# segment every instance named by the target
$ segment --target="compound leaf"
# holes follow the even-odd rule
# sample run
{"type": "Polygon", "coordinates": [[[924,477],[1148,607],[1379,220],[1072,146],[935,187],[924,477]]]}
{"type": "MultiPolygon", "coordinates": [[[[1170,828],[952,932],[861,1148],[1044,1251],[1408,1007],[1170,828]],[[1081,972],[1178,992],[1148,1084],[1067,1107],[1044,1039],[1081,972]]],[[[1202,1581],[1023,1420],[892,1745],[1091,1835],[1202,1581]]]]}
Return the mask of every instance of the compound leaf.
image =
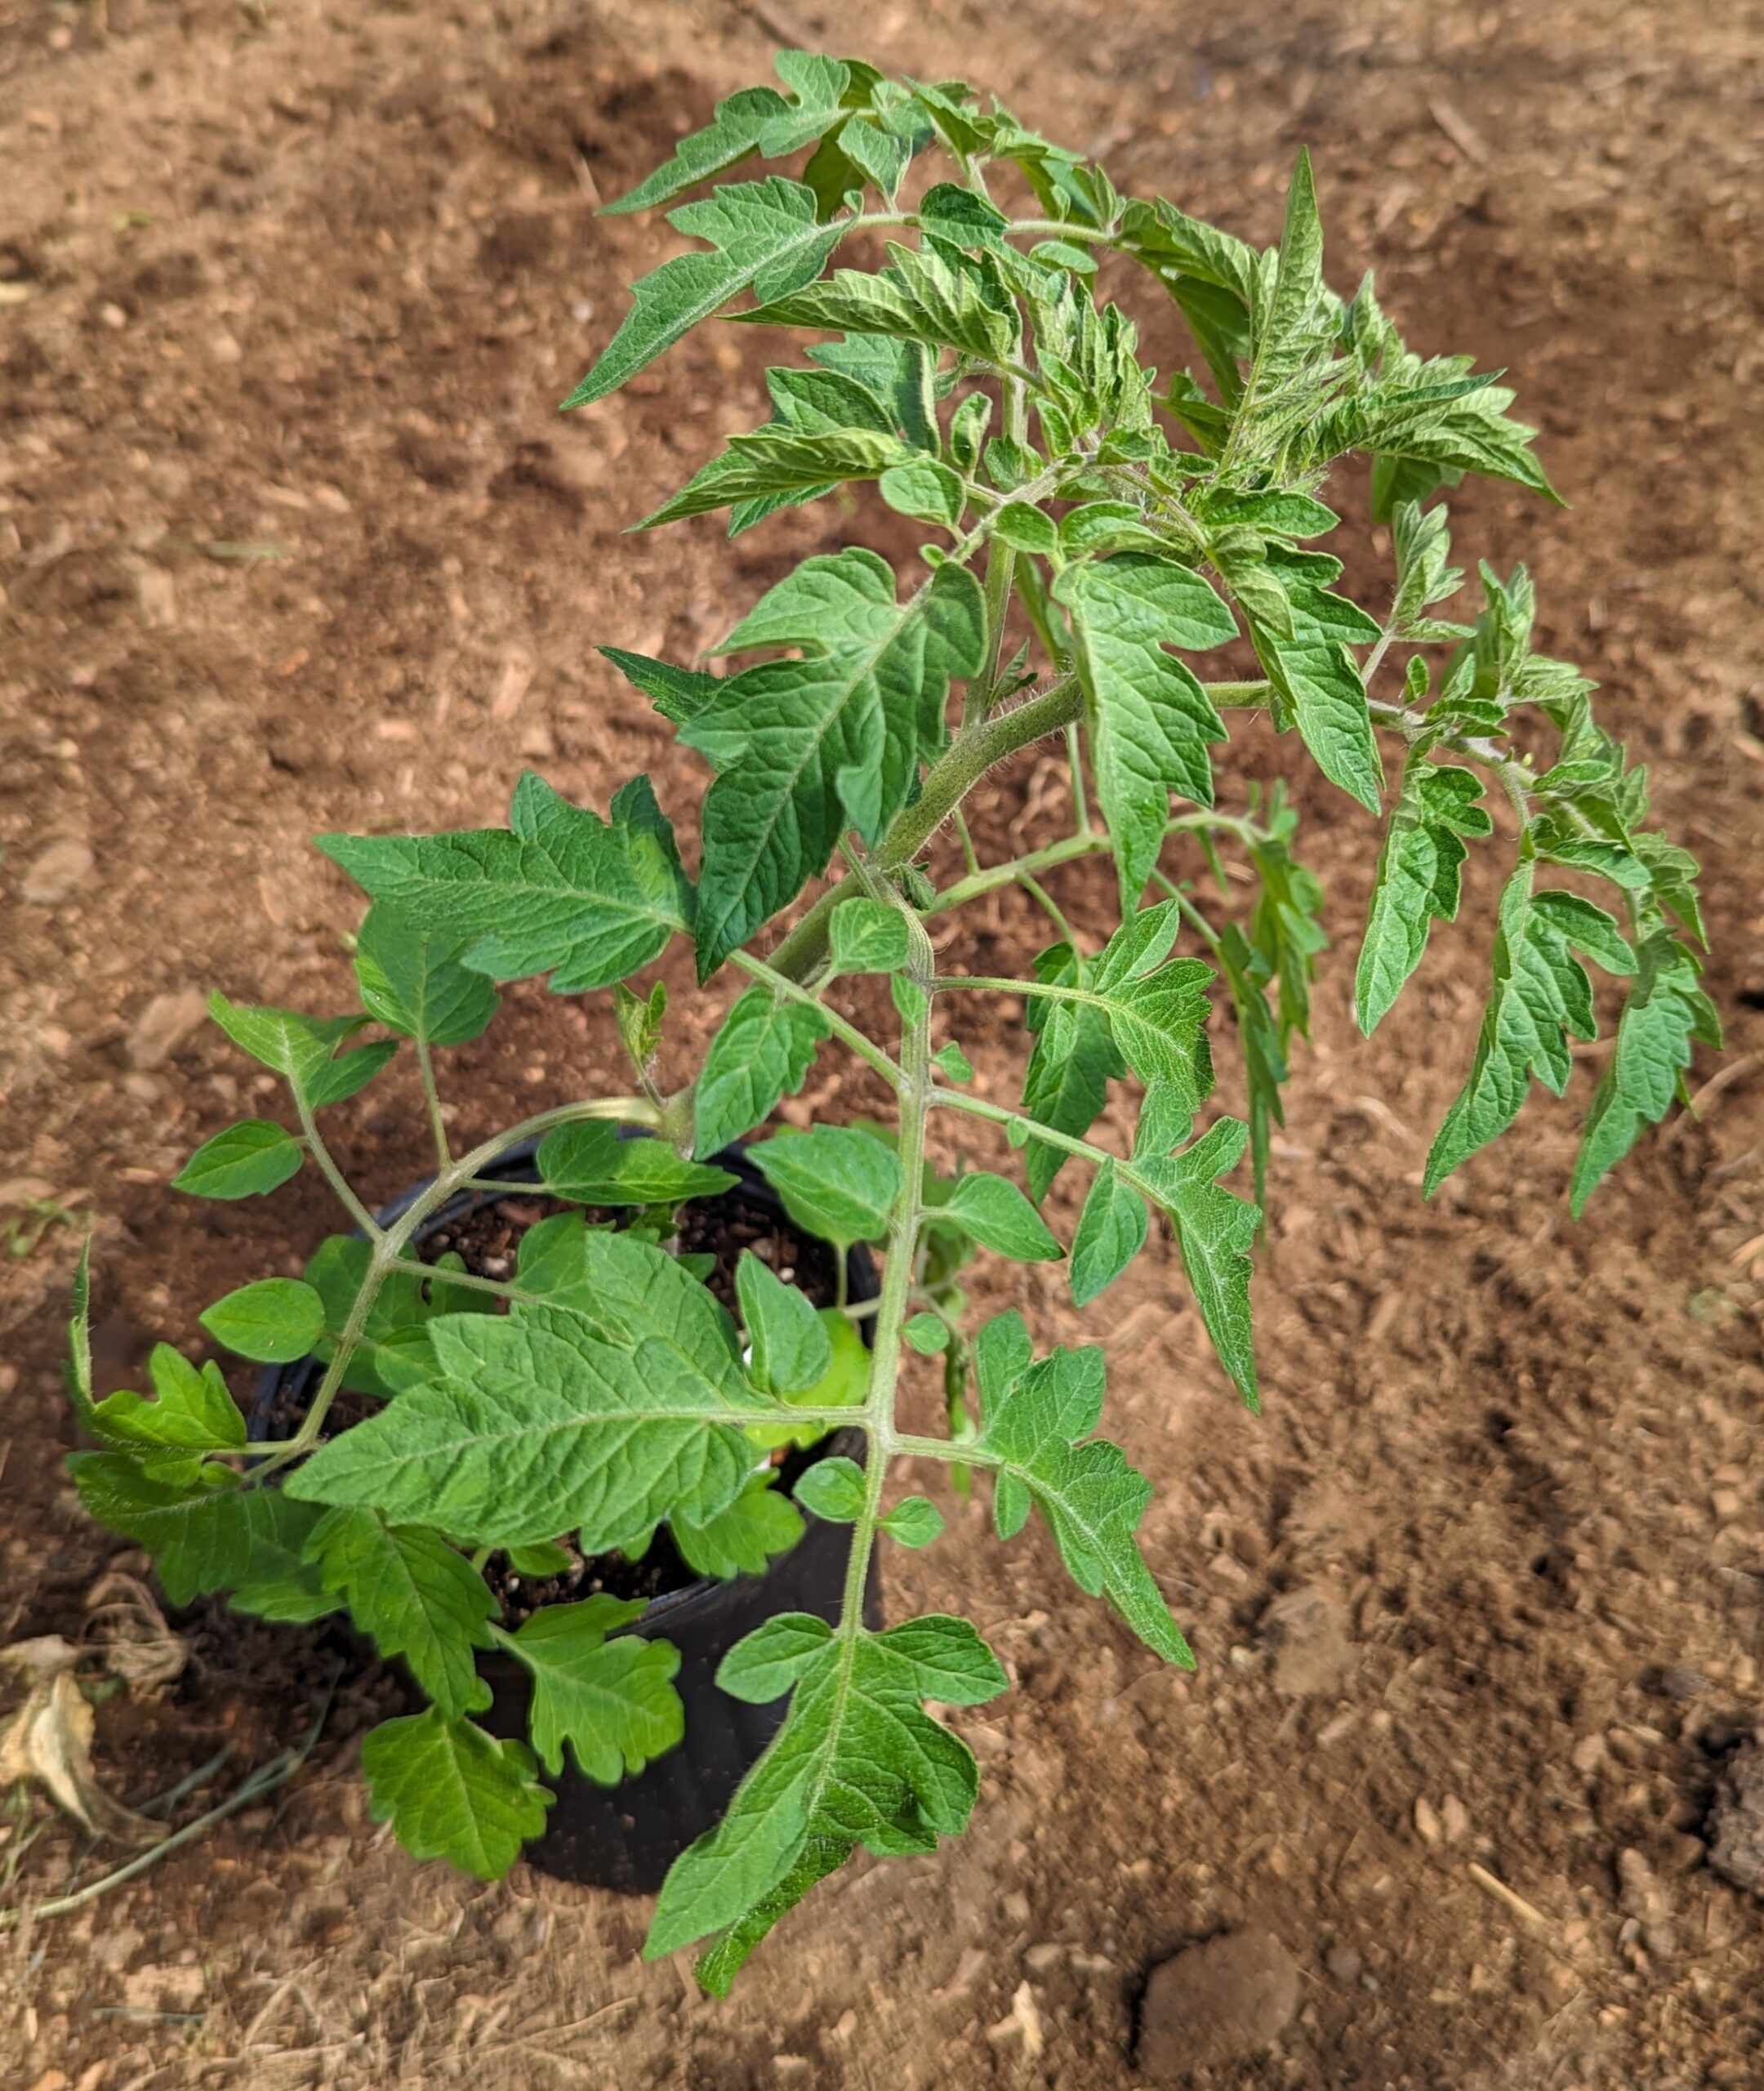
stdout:
{"type": "Polygon", "coordinates": [[[1348,649],[1349,642],[1376,641],[1381,627],[1346,598],[1330,592],[1326,584],[1339,572],[1339,562],[1323,555],[1276,551],[1268,557],[1267,569],[1286,591],[1293,631],[1289,638],[1251,621],[1251,641],[1289,722],[1294,723],[1323,774],[1374,814],[1379,810],[1383,774],[1360,669],[1348,649]]]}
{"type": "Polygon", "coordinates": [[[1356,976],[1356,1014],[1361,1031],[1369,1036],[1388,1010],[1423,956],[1431,921],[1454,920],[1459,903],[1460,868],[1468,853],[1464,838],[1492,833],[1492,821],[1479,801],[1484,787],[1475,774],[1458,766],[1438,765],[1417,750],[1410,755],[1379,864],[1356,976]]]}
{"type": "Polygon", "coordinates": [[[1225,1117],[1217,1121],[1200,1139],[1174,1156],[1136,1152],[1129,1172],[1132,1181],[1166,1213],[1174,1228],[1189,1283],[1216,1353],[1251,1411],[1259,1408],[1250,1300],[1250,1255],[1262,1221],[1259,1206],[1221,1188],[1214,1179],[1237,1165],[1248,1139],[1248,1129],[1241,1121],[1225,1117]]]}
{"type": "Polygon", "coordinates": [[[719,1957],[717,1978],[725,1985],[741,1960],[800,1894],[861,1845],[880,1854],[926,1850],[964,1827],[978,1789],[978,1769],[966,1744],[924,1713],[926,1698],[954,1705],[982,1704],[1006,1688],[1005,1673],[969,1621],[934,1614],[875,1634],[858,1626],[836,1635],[804,1615],[777,1617],[732,1651],[719,1674],[724,1688],[768,1699],[794,1681],[794,1695],[782,1728],[738,1790],[722,1822],[681,1854],[663,1886],[644,1951],[653,1959],[713,1933],[741,1927],[740,1951],[719,1957]]]}
{"type": "MultiPolygon", "coordinates": [[[[1007,1375],[1000,1372],[1000,1347],[976,1347],[983,1417],[976,1452],[1016,1485],[995,1496],[995,1520],[1002,1539],[1020,1529],[1031,1499],[1046,1517],[1071,1576],[1089,1595],[1104,1595],[1144,1642],[1165,1659],[1192,1668],[1192,1658],[1138,1549],[1134,1534],[1153,1491],[1114,1444],[1091,1437],[1102,1412],[1104,1377],[1102,1353],[1094,1347],[1057,1352],[1007,1375]]],[[[1020,1358],[1022,1346],[1012,1344],[1010,1362],[1020,1358]]]]}

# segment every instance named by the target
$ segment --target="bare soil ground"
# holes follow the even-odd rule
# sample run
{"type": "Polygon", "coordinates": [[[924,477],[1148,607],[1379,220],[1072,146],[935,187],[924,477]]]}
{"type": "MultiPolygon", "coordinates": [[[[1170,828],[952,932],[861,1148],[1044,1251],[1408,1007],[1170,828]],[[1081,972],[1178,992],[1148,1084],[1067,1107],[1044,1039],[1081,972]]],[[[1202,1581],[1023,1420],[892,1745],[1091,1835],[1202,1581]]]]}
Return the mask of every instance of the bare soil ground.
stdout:
{"type": "MultiPolygon", "coordinates": [[[[1565,1215],[1570,1120],[1534,1101],[1517,1139],[1423,1206],[1420,1157],[1468,1056],[1485,950],[1441,937],[1419,990],[1369,1047],[1352,1039],[1345,983],[1370,856],[1360,817],[1321,789],[1304,797],[1308,855],[1331,888],[1337,965],[1297,1075],[1259,1299],[1267,1416],[1236,1412],[1163,1250],[1105,1302],[1115,1430],[1160,1487],[1147,1549],[1202,1658],[1178,1679],[1068,1590],[1040,1540],[997,1549],[976,1514],[893,1572],[891,1606],[972,1608],[1014,1671],[1013,1696],[964,1723],[987,1774],[970,1835],[929,1859],[853,1866],[784,1926],[728,2005],[699,2000],[682,1964],[639,1962],[644,1909],[518,1871],[492,1889],[408,1862],[367,1820],[350,1736],[378,1687],[354,1686],[298,1781],[86,1910],[0,1938],[0,2079],[39,2091],[164,2091],[176,2086],[1125,2086],[1147,1967],[1232,1923],[1273,1931],[1300,1964],[1302,2006],[1277,2049],[1197,2080],[1221,2091],[1685,2091],[1764,2084],[1764,1906],[1709,1871],[1703,1827],[1724,1754],[1763,1714],[1764,913],[1764,634],[1757,556],[1762,10],[1745,0],[1664,9],[1636,0],[1251,0],[1225,10],[945,0],[844,11],[794,0],[804,36],[926,76],[967,74],[1133,182],[1266,239],[1295,146],[1315,148],[1339,284],[1370,264],[1412,339],[1511,368],[1569,510],[1481,488],[1459,503],[1460,550],[1532,562],[1547,644],[1602,678],[1610,720],[1649,755],[1662,808],[1708,862],[1714,989],[1731,1037],[1700,1120],[1649,1144],[1577,1228],[1565,1215]]],[[[693,766],[591,649],[601,639],[689,658],[795,556],[857,520],[820,509],[728,546],[713,521],[637,540],[617,533],[761,405],[762,340],[708,334],[593,414],[561,421],[554,404],[610,332],[663,229],[592,216],[732,86],[764,76],[778,13],[725,0],[531,0],[525,6],[0,1],[0,980],[7,1254],[0,1373],[0,1638],[69,1630],[112,1551],[67,1491],[56,1352],[75,1237],[33,1199],[95,1227],[102,1370],[114,1385],[222,1288],[301,1260],[331,1219],[310,1189],[244,1208],[198,1208],[164,1188],[186,1151],[256,1099],[252,1076],[197,1019],[206,988],[323,1010],[342,1001],[352,899],[304,838],[325,827],[495,821],[523,763],[590,802],[639,766],[683,805],[693,766]]],[[[234,1739],[237,1769],[285,1741],[318,1663],[207,1635],[198,1668],[154,1706],[100,1714],[100,1768],[136,1800],[234,1739]]],[[[451,1073],[464,1133],[612,1074],[607,1028],[530,992],[451,1073]]],[[[418,1116],[372,1095],[336,1113],[348,1163],[385,1195],[421,1170],[418,1116]]],[[[1059,782],[1028,761],[982,813],[994,841],[1059,782]]],[[[74,1854],[58,1830],[25,1855],[30,1891],[51,1892],[74,1854]]],[[[1078,1334],[1055,1282],[1018,1295],[1050,1334],[1078,1334]]],[[[1250,733],[1227,789],[1274,769],[1276,750],[1250,733]]],[[[1002,1094],[1013,1054],[1002,1032],[974,1053],[1002,1094]]],[[[1075,876],[1069,904],[1095,927],[1106,896],[1075,876]]],[[[1005,906],[978,947],[1033,934],[1005,906]]]]}

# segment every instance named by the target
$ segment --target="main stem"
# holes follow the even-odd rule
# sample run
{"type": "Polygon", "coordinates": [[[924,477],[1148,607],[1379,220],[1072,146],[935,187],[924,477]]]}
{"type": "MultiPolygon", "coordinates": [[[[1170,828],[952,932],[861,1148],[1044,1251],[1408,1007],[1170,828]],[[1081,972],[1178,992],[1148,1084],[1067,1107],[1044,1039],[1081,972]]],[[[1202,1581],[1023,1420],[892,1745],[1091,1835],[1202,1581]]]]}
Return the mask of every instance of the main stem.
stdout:
{"type": "Polygon", "coordinates": [[[875,1328],[869,1389],[862,1420],[868,1442],[864,1499],[853,1530],[840,1630],[854,1646],[862,1622],[864,1592],[890,1459],[896,1449],[895,1407],[903,1329],[910,1304],[919,1225],[927,1122],[933,1090],[930,1043],[931,983],[933,960],[928,936],[915,913],[902,907],[910,928],[907,977],[920,992],[915,1012],[906,1023],[902,1038],[898,1144],[902,1184],[889,1228],[887,1258],[875,1328]]]}

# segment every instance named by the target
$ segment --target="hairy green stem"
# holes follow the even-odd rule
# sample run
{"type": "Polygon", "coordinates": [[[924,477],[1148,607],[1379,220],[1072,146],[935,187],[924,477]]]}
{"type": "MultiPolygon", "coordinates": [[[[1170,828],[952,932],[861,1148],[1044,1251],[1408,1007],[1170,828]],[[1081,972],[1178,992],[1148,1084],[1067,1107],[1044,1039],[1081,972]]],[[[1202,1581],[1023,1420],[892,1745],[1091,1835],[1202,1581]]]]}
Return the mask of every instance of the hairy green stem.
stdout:
{"type": "Polygon", "coordinates": [[[452,1154],[443,1113],[429,1039],[421,1031],[416,1035],[415,1042],[419,1071],[439,1169],[445,1170],[452,1166],[452,1154]]]}
{"type": "Polygon", "coordinates": [[[376,1220],[353,1189],[328,1150],[318,1130],[314,1112],[298,1083],[291,1083],[295,1104],[306,1142],[332,1189],[362,1232],[372,1242],[379,1237],[381,1232],[376,1220]]]}
{"type": "Polygon", "coordinates": [[[917,916],[902,906],[909,931],[909,956],[905,975],[920,992],[919,1005],[903,1026],[899,1137],[902,1187],[890,1223],[885,1268],[875,1325],[868,1393],[862,1420],[869,1444],[863,1502],[853,1526],[839,1631],[854,1646],[862,1625],[863,1597],[889,1460],[896,1440],[894,1414],[904,1326],[912,1297],[915,1252],[920,1219],[926,1129],[933,1091],[930,1037],[930,986],[933,958],[929,938],[917,916]]]}

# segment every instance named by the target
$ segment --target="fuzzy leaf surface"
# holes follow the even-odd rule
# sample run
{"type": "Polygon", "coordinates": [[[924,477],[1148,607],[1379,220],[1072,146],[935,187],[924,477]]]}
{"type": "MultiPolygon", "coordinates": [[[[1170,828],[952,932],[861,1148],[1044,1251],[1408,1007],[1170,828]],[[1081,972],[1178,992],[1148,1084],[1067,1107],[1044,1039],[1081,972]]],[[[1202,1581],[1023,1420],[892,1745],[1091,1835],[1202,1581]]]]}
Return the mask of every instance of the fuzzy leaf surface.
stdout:
{"type": "Polygon", "coordinates": [[[1410,752],[1381,855],[1356,976],[1356,1012],[1361,1030],[1369,1036],[1394,1001],[1424,954],[1430,923],[1454,919],[1459,903],[1461,867],[1468,854],[1466,838],[1492,833],[1490,816],[1478,803],[1484,790],[1481,780],[1464,768],[1434,763],[1420,752],[1410,752]]]}
{"type": "Polygon", "coordinates": [[[719,771],[705,800],[697,940],[702,979],[825,867],[840,831],[851,825],[872,842],[906,803],[922,750],[939,745],[950,680],[976,674],[984,656],[986,616],[978,584],[965,568],[946,565],[904,604],[898,600],[893,571],[875,553],[858,548],[809,558],[765,595],[728,640],[727,648],[799,647],[803,658],[769,662],[725,680],[717,697],[681,733],[719,771]]]}
{"type": "Polygon", "coordinates": [[[692,898],[668,829],[645,778],[625,786],[613,800],[610,823],[572,805],[529,771],[514,793],[509,828],[421,836],[323,836],[318,845],[373,897],[413,922],[463,937],[462,963],[494,979],[522,978],[550,970],[557,993],[584,992],[619,981],[658,955],[673,934],[690,926],[692,898]]]}

